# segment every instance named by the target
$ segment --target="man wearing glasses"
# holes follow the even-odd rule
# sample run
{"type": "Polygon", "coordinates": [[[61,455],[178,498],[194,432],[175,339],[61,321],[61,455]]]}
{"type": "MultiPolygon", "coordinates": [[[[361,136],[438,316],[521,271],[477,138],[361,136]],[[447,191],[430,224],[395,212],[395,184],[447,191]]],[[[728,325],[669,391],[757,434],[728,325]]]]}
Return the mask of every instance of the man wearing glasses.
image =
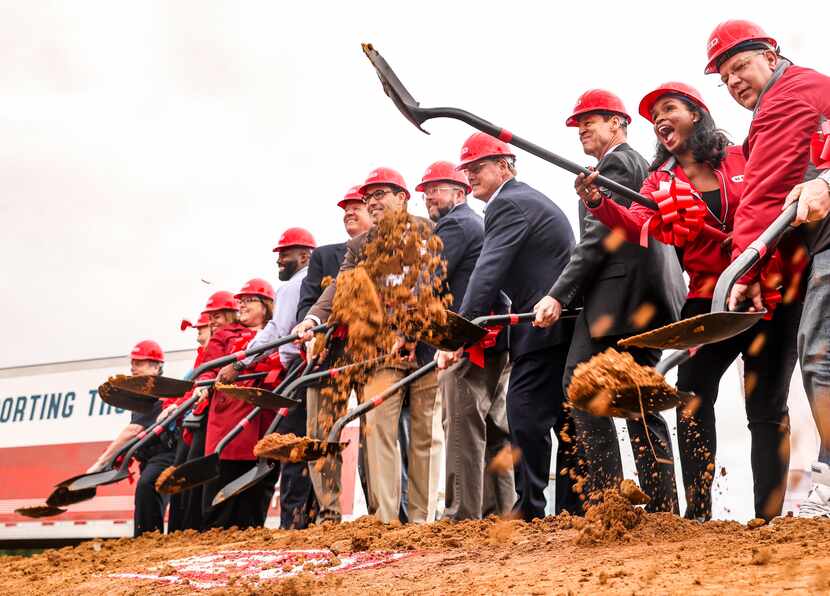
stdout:
{"type": "MultiPolygon", "coordinates": [[[[459,314],[469,319],[489,314],[501,290],[511,299],[513,313],[530,312],[567,265],[574,243],[573,231],[564,213],[542,193],[516,179],[515,156],[504,142],[484,133],[475,133],[462,145],[460,168],[467,173],[475,197],[485,203],[485,229],[482,250],[466,290],[459,314]]],[[[545,516],[546,499],[544,493],[548,485],[552,447],[550,432],[553,427],[558,433],[565,418],[563,408],[565,399],[562,383],[573,324],[565,320],[545,330],[523,324],[509,328],[511,371],[506,400],[508,419],[513,446],[521,451],[515,468],[517,500],[514,509],[527,521],[545,516]]],[[[568,483],[569,477],[558,473],[569,466],[563,443],[560,439],[556,478],[568,483]]],[[[439,354],[441,366],[453,364],[460,356],[460,352],[439,354]]],[[[571,491],[560,491],[557,486],[557,511],[563,507],[562,499],[571,491]]]]}
{"type": "MultiPolygon", "coordinates": [[[[830,516],[830,354],[827,349],[830,326],[830,221],[826,216],[830,202],[830,94],[830,78],[813,70],[795,65],[780,55],[777,42],[754,23],[742,19],[720,23],[709,37],[706,74],[717,73],[735,101],[754,114],[744,149],[747,159],[744,183],[745,191],[735,214],[732,253],[735,259],[772,223],[786,204],[799,201],[799,213],[795,224],[802,224],[800,233],[784,240],[781,249],[785,264],[790,268],[783,279],[785,299],[799,299],[800,271],[796,268],[801,241],[812,257],[798,336],[798,348],[804,386],[820,436],[819,461],[813,465],[814,486],[799,514],[806,516],[830,516]]],[[[728,305],[733,310],[745,299],[751,299],[755,308],[763,308],[757,266],[734,285],[728,305]]]]}
{"type": "MultiPolygon", "coordinates": [[[[416,380],[362,418],[366,453],[369,512],[384,523],[399,519],[401,498],[401,459],[398,446],[399,421],[404,398],[408,395],[411,411],[411,432],[408,457],[408,521],[419,523],[435,520],[441,453],[443,446],[443,433],[441,427],[441,405],[437,390],[437,375],[434,371],[416,380]]],[[[374,223],[380,222],[386,212],[406,211],[410,194],[400,173],[393,169],[382,167],[372,171],[360,189],[374,223]]],[[[434,351],[420,342],[415,349],[415,362],[408,360],[389,362],[373,370],[364,388],[365,396],[377,395],[390,385],[432,360],[434,351]]],[[[310,339],[309,329],[329,319],[337,283],[335,278],[293,331],[300,335],[302,342],[310,339]]],[[[346,253],[339,272],[353,269],[363,258],[364,248],[376,228],[347,241],[346,253]]]]}
{"type": "MultiPolygon", "coordinates": [[[[495,337],[487,337],[478,349],[478,358],[470,357],[438,373],[438,381],[445,413],[444,420],[447,446],[444,518],[452,520],[477,519],[493,514],[499,516],[509,512],[515,501],[513,472],[487,471],[488,463],[510,443],[505,401],[509,370],[506,335],[504,331],[495,337]]],[[[427,168],[416,190],[423,192],[430,219],[437,224],[435,230],[443,244],[442,255],[446,261],[445,288],[452,296],[451,311],[458,311],[482,247],[484,236],[484,220],[468,206],[466,198],[471,189],[467,177],[450,162],[438,160],[427,168]]],[[[491,308],[495,314],[508,313],[509,301],[501,293],[491,308]]]]}

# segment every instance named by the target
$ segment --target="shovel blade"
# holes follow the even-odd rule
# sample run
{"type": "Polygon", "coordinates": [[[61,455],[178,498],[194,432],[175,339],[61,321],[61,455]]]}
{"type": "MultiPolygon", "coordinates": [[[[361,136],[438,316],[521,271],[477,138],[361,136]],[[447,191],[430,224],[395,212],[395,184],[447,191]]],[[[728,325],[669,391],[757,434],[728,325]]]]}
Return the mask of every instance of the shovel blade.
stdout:
{"type": "Polygon", "coordinates": [[[386,94],[404,116],[409,121],[424,133],[430,134],[420,126],[427,119],[420,108],[418,103],[408,91],[385,60],[373,47],[371,43],[363,43],[362,47],[365,54],[373,66],[386,94]]]}
{"type": "Polygon", "coordinates": [[[273,448],[259,449],[259,443],[253,453],[259,457],[293,463],[313,461],[332,455],[340,453],[349,443],[341,443],[331,442],[309,439],[305,437],[300,437],[296,443],[285,443],[273,448]]]}
{"type": "Polygon", "coordinates": [[[48,505],[37,505],[35,506],[25,507],[14,510],[19,515],[20,515],[32,518],[40,518],[53,516],[61,514],[68,510],[61,508],[48,505]]]}
{"type": "Polygon", "coordinates": [[[117,408],[142,413],[151,412],[158,400],[155,396],[138,393],[113,386],[110,382],[106,382],[99,387],[98,394],[102,401],[117,408]]]}
{"type": "Polygon", "coordinates": [[[613,394],[606,392],[600,392],[591,399],[584,399],[577,401],[569,400],[574,407],[597,416],[608,416],[622,418],[635,418],[641,416],[641,402],[642,398],[642,411],[647,414],[654,413],[684,405],[695,398],[695,394],[679,391],[668,385],[651,386],[641,385],[621,388],[617,388],[613,394]]]}
{"type": "Polygon", "coordinates": [[[719,342],[735,336],[750,328],[766,314],[766,310],[757,312],[716,312],[699,315],[686,319],[637,335],[626,338],[618,342],[619,346],[667,349],[686,349],[701,345],[719,342]]]}
{"type": "Polygon", "coordinates": [[[194,384],[192,381],[186,381],[167,377],[148,375],[131,376],[121,375],[117,375],[106,381],[116,388],[123,389],[131,392],[159,398],[166,397],[178,397],[183,395],[193,388],[194,384]]]}
{"type": "Polygon", "coordinates": [[[297,405],[301,402],[297,400],[259,388],[253,387],[243,387],[232,385],[216,384],[215,389],[227,395],[239,399],[253,405],[266,409],[274,409],[289,408],[297,405]]]}
{"type": "Polygon", "coordinates": [[[160,482],[156,482],[156,489],[160,492],[166,494],[177,494],[209,482],[219,476],[219,456],[216,452],[209,455],[188,461],[177,467],[160,482]]]}
{"type": "Polygon", "coordinates": [[[75,492],[97,487],[98,486],[115,483],[129,476],[128,470],[121,471],[120,469],[111,470],[82,475],[73,480],[67,487],[69,491],[75,492]]]}
{"type": "Polygon", "coordinates": [[[275,464],[263,459],[259,459],[256,466],[228,484],[221,488],[212,501],[211,506],[215,507],[236,495],[241,493],[258,483],[274,469],[275,464]]]}
{"type": "Polygon", "coordinates": [[[454,351],[462,347],[477,343],[487,335],[487,330],[473,323],[451,311],[446,311],[447,319],[444,325],[432,322],[427,332],[420,340],[439,350],[454,351]]]}
{"type": "Polygon", "coordinates": [[[63,486],[58,486],[49,496],[46,501],[46,505],[52,507],[65,507],[69,505],[76,504],[96,497],[96,489],[92,488],[79,491],[71,491],[67,488],[63,486]]]}

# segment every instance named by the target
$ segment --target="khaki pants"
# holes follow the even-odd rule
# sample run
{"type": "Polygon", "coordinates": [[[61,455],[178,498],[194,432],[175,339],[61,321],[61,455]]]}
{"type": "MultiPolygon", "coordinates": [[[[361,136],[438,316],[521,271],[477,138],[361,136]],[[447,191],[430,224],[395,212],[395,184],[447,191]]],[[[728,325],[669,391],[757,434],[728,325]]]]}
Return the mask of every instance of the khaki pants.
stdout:
{"type": "Polygon", "coordinates": [[[484,369],[464,360],[437,374],[445,412],[445,425],[447,436],[446,467],[446,492],[444,518],[453,520],[478,519],[492,514],[503,515],[511,511],[516,499],[512,466],[508,471],[493,473],[487,471],[487,465],[502,449],[510,445],[506,408],[506,392],[510,369],[508,353],[488,354],[484,369]]]}
{"type": "MultiPolygon", "coordinates": [[[[435,520],[440,472],[440,461],[444,440],[441,422],[442,410],[440,397],[437,391],[437,374],[433,371],[410,384],[366,415],[364,425],[365,435],[369,512],[385,523],[398,519],[401,493],[401,461],[398,439],[399,419],[404,395],[408,393],[411,412],[411,433],[408,456],[409,468],[409,494],[408,513],[410,521],[418,523],[435,520]]],[[[416,366],[412,364],[405,369],[386,368],[375,370],[364,387],[365,399],[370,399],[414,370],[416,366]]]]}
{"type": "MultiPolygon", "coordinates": [[[[341,521],[340,497],[341,491],[341,479],[342,457],[337,453],[308,464],[309,474],[319,506],[318,521],[341,521]]],[[[307,419],[307,433],[310,438],[321,440],[325,440],[335,421],[345,413],[347,408],[347,401],[342,401],[334,405],[331,398],[321,398],[321,386],[309,386],[306,391],[307,419]]]]}

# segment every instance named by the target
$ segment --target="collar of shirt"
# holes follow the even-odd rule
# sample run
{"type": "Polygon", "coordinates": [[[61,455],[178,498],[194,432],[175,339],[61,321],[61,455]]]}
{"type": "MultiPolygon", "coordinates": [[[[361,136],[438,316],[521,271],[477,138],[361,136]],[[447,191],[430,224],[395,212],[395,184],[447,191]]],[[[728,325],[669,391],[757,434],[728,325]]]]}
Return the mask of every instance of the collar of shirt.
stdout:
{"type": "Polygon", "coordinates": [[[500,185],[499,187],[490,198],[484,207],[484,211],[486,211],[488,206],[497,198],[504,186],[508,182],[516,177],[511,177],[500,185]]]}
{"type": "Polygon", "coordinates": [[[623,144],[624,143],[618,143],[609,148],[603,156],[604,157],[612,152],[617,148],[623,144]]]}

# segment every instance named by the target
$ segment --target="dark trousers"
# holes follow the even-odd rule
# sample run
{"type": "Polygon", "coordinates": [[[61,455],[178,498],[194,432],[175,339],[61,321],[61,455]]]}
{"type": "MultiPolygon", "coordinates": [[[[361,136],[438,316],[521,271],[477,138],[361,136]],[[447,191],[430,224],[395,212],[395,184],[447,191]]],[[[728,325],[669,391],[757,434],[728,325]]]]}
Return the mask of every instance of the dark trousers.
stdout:
{"type": "MultiPolygon", "coordinates": [[[[644,423],[641,418],[625,420],[633,452],[639,482],[642,489],[652,500],[645,508],[649,511],[666,511],[675,513],[679,512],[670,434],[667,423],[659,413],[648,413],[644,423]]],[[[577,473],[586,477],[582,495],[587,498],[593,493],[609,488],[618,487],[623,478],[622,465],[619,442],[612,417],[599,417],[573,408],[572,413],[576,426],[577,449],[585,465],[577,473]]],[[[660,358],[661,350],[634,348],[624,350],[616,345],[620,337],[592,338],[586,318],[581,315],[576,321],[574,334],[569,351],[563,385],[567,389],[576,366],[611,347],[620,351],[628,351],[639,365],[655,366],[660,358]]]]}
{"type": "MultiPolygon", "coordinates": [[[[201,485],[170,497],[170,503],[168,525],[168,532],[180,531],[188,529],[199,530],[203,527],[202,510],[202,500],[203,486],[201,485]]],[[[206,419],[201,428],[195,429],[192,434],[192,440],[190,446],[179,436],[174,465],[178,466],[190,460],[205,456],[204,455],[206,433],[205,429],[206,419]]]]}
{"type": "Polygon", "coordinates": [[[140,474],[136,486],[134,498],[134,536],[137,537],[146,532],[164,532],[164,511],[168,501],[168,497],[157,492],[155,488],[155,482],[159,475],[174,462],[175,452],[171,450],[166,450],[152,456],[146,461],[140,463],[140,474]]]}
{"type": "MultiPolygon", "coordinates": [[[[316,517],[318,507],[311,480],[308,471],[308,463],[304,462],[292,463],[283,462],[281,466],[280,483],[280,511],[281,519],[280,528],[285,529],[305,529],[316,517]]],[[[304,398],[300,404],[292,408],[284,418],[277,424],[276,432],[284,434],[293,433],[298,436],[307,436],[307,412],[304,398]]],[[[273,495],[273,482],[271,486],[273,495]]]]}
{"type": "Polygon", "coordinates": [[[220,460],[219,469],[219,477],[204,485],[203,496],[203,529],[218,528],[228,529],[234,526],[241,529],[253,527],[263,527],[271,500],[274,494],[276,481],[279,473],[278,465],[259,482],[215,507],[212,506],[212,501],[221,488],[245,473],[256,465],[256,460],[220,460]]]}
{"type": "MultiPolygon", "coordinates": [[[[513,362],[506,400],[508,421],[513,445],[521,451],[521,457],[515,468],[517,500],[514,509],[527,521],[545,516],[546,501],[544,491],[549,482],[550,464],[552,450],[551,429],[563,424],[563,410],[564,396],[562,384],[568,345],[557,345],[519,356],[513,362]]],[[[557,473],[557,481],[561,478],[568,478],[557,473]]],[[[561,463],[557,461],[557,468],[561,470],[561,463]]]]}
{"type": "MultiPolygon", "coordinates": [[[[701,347],[693,357],[678,368],[678,389],[695,393],[700,399],[697,407],[678,411],[678,437],[687,505],[686,517],[711,519],[711,487],[715,471],[714,466],[717,445],[714,409],[721,377],[739,354],[743,356],[744,364],[745,406],[751,438],[751,465],[753,473],[755,516],[768,520],[781,513],[786,488],[789,459],[789,439],[790,433],[787,400],[790,381],[797,357],[796,343],[798,323],[803,305],[798,302],[787,305],[778,305],[771,321],[760,321],[747,331],[731,339],[701,347]]],[[[710,312],[711,300],[689,299],[683,309],[683,318],[710,312]]]]}

